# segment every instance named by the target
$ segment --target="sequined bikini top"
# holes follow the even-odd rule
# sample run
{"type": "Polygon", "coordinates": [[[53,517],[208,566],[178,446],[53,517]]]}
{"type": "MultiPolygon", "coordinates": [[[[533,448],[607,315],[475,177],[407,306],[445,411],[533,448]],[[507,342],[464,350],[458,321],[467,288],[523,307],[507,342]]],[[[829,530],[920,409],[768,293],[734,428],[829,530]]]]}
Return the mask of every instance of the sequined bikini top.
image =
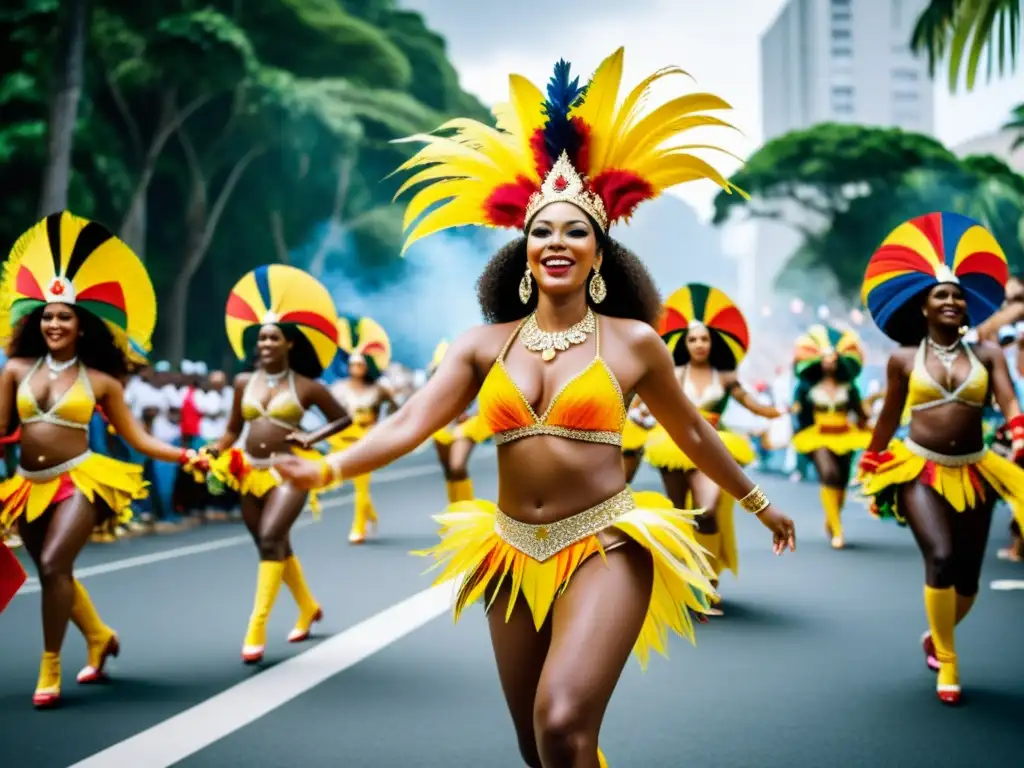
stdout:
{"type": "Polygon", "coordinates": [[[95,397],[84,365],[79,362],[77,376],[71,386],[44,412],[37,402],[30,385],[31,379],[44,363],[44,359],[40,358],[23,378],[18,388],[16,396],[16,408],[22,424],[30,424],[36,422],[44,422],[60,426],[87,431],[96,405],[95,397]]]}
{"type": "Polygon", "coordinates": [[[518,326],[505,344],[482,384],[478,396],[479,415],[493,433],[497,445],[536,435],[546,435],[587,442],[621,446],[621,434],[626,418],[626,409],[623,396],[617,380],[600,355],[600,318],[595,333],[595,356],[589,365],[569,379],[553,396],[544,412],[539,416],[508,372],[504,361],[510,345],[520,332],[523,322],[518,326]]]}
{"type": "Polygon", "coordinates": [[[964,381],[951,392],[934,379],[927,369],[925,358],[927,339],[921,345],[915,357],[914,365],[909,378],[907,400],[907,406],[912,412],[955,402],[974,407],[983,408],[987,402],[989,389],[989,374],[986,368],[977,357],[969,344],[963,344],[970,363],[970,370],[964,381]]]}

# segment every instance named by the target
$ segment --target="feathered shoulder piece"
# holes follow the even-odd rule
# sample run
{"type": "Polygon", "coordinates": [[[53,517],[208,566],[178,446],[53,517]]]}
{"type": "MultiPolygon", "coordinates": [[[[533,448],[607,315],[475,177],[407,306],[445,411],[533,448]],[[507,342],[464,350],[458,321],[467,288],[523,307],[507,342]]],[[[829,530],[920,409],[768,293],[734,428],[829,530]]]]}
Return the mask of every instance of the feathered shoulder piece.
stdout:
{"type": "Polygon", "coordinates": [[[664,77],[686,73],[672,66],[648,76],[619,102],[624,53],[621,48],[603,61],[585,87],[570,75],[570,64],[559,60],[545,93],[520,75],[509,76],[510,102],[495,107],[496,129],[470,119],[452,119],[430,135],[421,134],[400,140],[421,142],[426,145],[395,172],[417,170],[401,186],[395,197],[420,184],[405,213],[405,229],[420,219],[407,236],[403,252],[415,241],[448,228],[469,225],[522,229],[540,209],[553,202],[567,201],[584,210],[605,232],[611,224],[628,219],[642,202],[655,198],[664,190],[688,181],[710,179],[728,192],[741,192],[709,163],[693,154],[692,150],[726,151],[708,144],[684,144],[674,141],[691,129],[705,126],[734,127],[705,112],[732,108],[723,99],[705,92],[679,96],[646,113],[642,110],[652,85],[664,77]]]}

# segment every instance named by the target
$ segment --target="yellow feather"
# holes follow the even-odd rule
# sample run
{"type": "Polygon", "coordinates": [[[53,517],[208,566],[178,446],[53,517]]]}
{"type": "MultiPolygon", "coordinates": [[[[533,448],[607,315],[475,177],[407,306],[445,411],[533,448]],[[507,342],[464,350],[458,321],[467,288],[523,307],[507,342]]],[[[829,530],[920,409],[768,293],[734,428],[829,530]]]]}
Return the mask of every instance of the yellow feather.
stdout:
{"type": "Polygon", "coordinates": [[[584,174],[592,178],[605,168],[609,134],[613,122],[622,73],[624,49],[620,47],[600,64],[588,86],[586,96],[581,105],[570,112],[570,116],[579,117],[591,128],[589,155],[590,165],[584,174]]]}
{"type": "Polygon", "coordinates": [[[406,229],[428,209],[446,199],[454,197],[462,198],[469,197],[480,199],[481,188],[478,182],[472,179],[447,179],[436,183],[422,189],[413,196],[406,209],[403,219],[403,229],[406,229]]]}
{"type": "Polygon", "coordinates": [[[403,257],[413,243],[430,235],[448,228],[471,225],[480,225],[484,219],[484,214],[481,210],[481,200],[468,198],[454,200],[432,211],[424,217],[407,237],[401,253],[403,257]]]}
{"type": "Polygon", "coordinates": [[[716,126],[734,129],[731,124],[718,118],[705,115],[696,115],[677,118],[672,124],[666,125],[659,129],[658,134],[644,144],[632,146],[627,155],[616,167],[631,170],[640,167],[644,167],[651,157],[657,157],[662,150],[662,145],[666,142],[689,130],[702,127],[716,126]]]}
{"type": "Polygon", "coordinates": [[[624,136],[632,127],[635,120],[639,115],[650,90],[651,85],[658,80],[673,75],[680,74],[690,77],[689,73],[676,66],[661,69],[646,78],[630,92],[619,109],[608,139],[608,167],[615,167],[614,158],[624,136]]]}
{"type": "Polygon", "coordinates": [[[685,182],[703,178],[707,178],[724,188],[729,187],[729,182],[723,175],[707,162],[695,156],[683,153],[665,155],[655,158],[642,174],[650,183],[660,191],[685,182]]]}
{"type": "MultiPolygon", "coordinates": [[[[483,154],[477,148],[450,137],[442,137],[422,134],[404,139],[394,140],[390,143],[399,143],[422,142],[426,145],[419,149],[414,156],[405,162],[389,176],[429,163],[444,162],[454,165],[464,161],[475,163],[486,163],[497,168],[493,159],[483,154]]],[[[455,173],[451,175],[465,175],[460,173],[455,173]]]]}
{"type": "Polygon", "coordinates": [[[539,183],[541,179],[535,168],[530,141],[533,134],[544,127],[546,119],[543,110],[545,99],[540,89],[524,77],[512,74],[509,79],[510,101],[517,118],[516,134],[518,138],[522,155],[528,161],[530,172],[527,177],[539,183]]]}
{"type": "Polygon", "coordinates": [[[503,133],[476,121],[464,118],[456,118],[444,124],[439,130],[458,130],[458,141],[465,143],[470,143],[485,156],[491,158],[495,164],[510,171],[514,169],[521,173],[529,173],[533,163],[524,163],[522,155],[517,155],[515,141],[509,134],[503,133]]]}
{"type": "MultiPolygon", "coordinates": [[[[718,109],[731,109],[730,105],[719,97],[706,93],[693,93],[676,98],[659,107],[647,115],[623,135],[618,146],[626,156],[637,151],[656,146],[686,128],[686,124],[682,123],[679,129],[673,129],[680,119],[701,112],[718,109]]],[[[621,164],[624,158],[617,158],[621,164]]]]}

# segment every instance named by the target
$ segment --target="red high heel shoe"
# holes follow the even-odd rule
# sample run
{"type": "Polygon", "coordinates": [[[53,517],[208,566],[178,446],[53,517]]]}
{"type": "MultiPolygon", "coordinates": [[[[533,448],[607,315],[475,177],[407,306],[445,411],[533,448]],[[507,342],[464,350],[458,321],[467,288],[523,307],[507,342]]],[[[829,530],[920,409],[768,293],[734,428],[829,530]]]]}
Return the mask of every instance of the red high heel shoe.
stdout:
{"type": "Polygon", "coordinates": [[[938,685],[936,691],[938,699],[944,704],[951,706],[955,706],[959,704],[961,699],[961,689],[959,685],[938,685]]]}
{"type": "Polygon", "coordinates": [[[88,665],[81,670],[76,677],[79,684],[89,684],[97,682],[106,678],[104,670],[108,657],[118,657],[120,649],[118,634],[114,633],[107,641],[101,654],[98,666],[95,667],[88,665]]]}
{"type": "Polygon", "coordinates": [[[310,626],[304,631],[296,627],[289,634],[287,638],[287,642],[292,643],[296,643],[303,642],[309,638],[311,633],[312,625],[319,622],[323,619],[323,612],[319,606],[310,621],[310,626]]]}
{"type": "Polygon", "coordinates": [[[51,709],[57,707],[60,701],[61,695],[59,691],[46,691],[40,692],[38,691],[33,694],[33,704],[36,709],[51,709]]]}
{"type": "Polygon", "coordinates": [[[255,664],[260,662],[263,660],[265,652],[265,645],[244,645],[241,652],[243,662],[247,664],[255,664]]]}

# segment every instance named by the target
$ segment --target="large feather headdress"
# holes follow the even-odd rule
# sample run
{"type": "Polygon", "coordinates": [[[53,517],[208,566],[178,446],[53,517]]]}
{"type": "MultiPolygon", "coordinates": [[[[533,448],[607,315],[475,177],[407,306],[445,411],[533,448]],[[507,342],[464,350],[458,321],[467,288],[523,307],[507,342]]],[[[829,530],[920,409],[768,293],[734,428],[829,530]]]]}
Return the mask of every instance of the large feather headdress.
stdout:
{"type": "Polygon", "coordinates": [[[156,321],[156,300],[154,288],[145,267],[133,251],[104,226],[64,211],[51,214],[23,234],[15,243],[3,267],[3,276],[0,282],[0,340],[6,342],[20,323],[35,310],[49,303],[69,304],[90,313],[104,322],[120,350],[131,359],[139,357],[132,344],[147,352],[156,321]]]}
{"type": "Polygon", "coordinates": [[[408,235],[403,251],[416,241],[453,226],[476,225],[522,229],[537,211],[552,202],[567,200],[587,212],[605,232],[612,223],[629,218],[640,203],[657,197],[663,190],[688,181],[710,179],[728,192],[741,192],[707,162],[693,154],[690,150],[726,151],[712,145],[672,143],[683,133],[700,126],[734,127],[706,111],[732,108],[723,99],[705,92],[678,96],[643,116],[641,109],[653,83],[663,78],[686,73],[677,67],[664,68],[647,77],[619,103],[624,55],[622,47],[602,62],[587,85],[580,87],[578,77],[570,79],[570,64],[559,60],[545,94],[520,75],[510,75],[510,102],[494,107],[497,129],[470,119],[453,119],[437,129],[452,135],[416,135],[400,141],[419,141],[426,145],[395,172],[417,169],[400,187],[395,198],[412,187],[426,183],[411,199],[405,214],[405,229],[423,216],[408,235]]]}
{"type": "Polygon", "coordinates": [[[686,337],[690,328],[696,325],[706,327],[712,340],[712,344],[709,362],[716,370],[733,371],[744,358],[749,348],[750,338],[747,322],[740,310],[725,293],[718,289],[700,283],[690,283],[677,290],[665,302],[658,330],[672,353],[676,365],[688,365],[690,358],[686,343],[686,337]]]}
{"type": "Polygon", "coordinates": [[[371,376],[376,376],[384,373],[390,365],[392,350],[389,338],[381,325],[370,317],[341,316],[338,322],[338,348],[350,359],[355,356],[363,358],[367,363],[371,376]]]}
{"type": "Polygon", "coordinates": [[[864,353],[860,337],[851,330],[841,330],[822,324],[817,324],[810,327],[805,334],[798,338],[795,344],[794,359],[794,372],[797,378],[809,384],[816,384],[823,376],[822,361],[828,355],[834,353],[838,362],[836,374],[838,380],[847,382],[855,380],[863,368],[864,353]]]}

